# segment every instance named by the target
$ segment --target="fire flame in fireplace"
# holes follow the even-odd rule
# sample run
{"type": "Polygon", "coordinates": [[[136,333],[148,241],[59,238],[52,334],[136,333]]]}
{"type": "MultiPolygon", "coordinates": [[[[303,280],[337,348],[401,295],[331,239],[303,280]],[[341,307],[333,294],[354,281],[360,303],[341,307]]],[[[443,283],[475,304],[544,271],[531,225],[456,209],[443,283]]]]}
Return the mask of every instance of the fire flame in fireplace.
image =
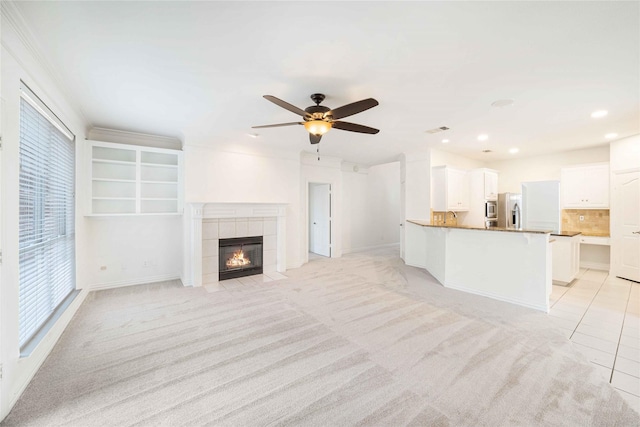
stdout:
{"type": "Polygon", "coordinates": [[[245,258],[243,250],[238,250],[233,253],[233,256],[227,259],[226,264],[227,268],[241,267],[252,264],[250,258],[245,258]]]}

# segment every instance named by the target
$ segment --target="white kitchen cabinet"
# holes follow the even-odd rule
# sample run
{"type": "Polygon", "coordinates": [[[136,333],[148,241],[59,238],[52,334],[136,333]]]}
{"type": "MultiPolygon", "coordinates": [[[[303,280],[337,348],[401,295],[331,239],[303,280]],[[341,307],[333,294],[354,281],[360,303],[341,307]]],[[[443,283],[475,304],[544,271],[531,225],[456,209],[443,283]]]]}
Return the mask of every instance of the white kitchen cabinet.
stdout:
{"type": "Polygon", "coordinates": [[[608,163],[600,163],[598,164],[582,165],[573,167],[563,168],[561,170],[562,204],[564,209],[609,209],[609,167],[608,163]]]}
{"type": "Polygon", "coordinates": [[[497,200],[498,190],[498,176],[497,172],[485,170],[483,171],[484,185],[484,196],[485,200],[490,200],[494,201],[497,200]]]}
{"type": "Polygon", "coordinates": [[[432,167],[432,209],[435,211],[465,211],[469,210],[469,180],[467,171],[457,169],[444,166],[432,167]]]}
{"type": "Polygon", "coordinates": [[[551,239],[555,240],[552,247],[552,279],[559,282],[568,283],[575,279],[579,271],[580,265],[580,234],[572,237],[551,235],[551,239]]]}
{"type": "Polygon", "coordinates": [[[88,141],[91,145],[90,172],[91,181],[90,188],[90,197],[88,211],[90,216],[107,216],[153,214],[180,214],[182,210],[182,151],[94,141],[88,141]]]}
{"type": "Polygon", "coordinates": [[[497,199],[498,172],[494,170],[485,168],[472,169],[468,174],[470,194],[469,195],[469,208],[467,213],[462,220],[462,225],[466,225],[476,227],[485,227],[485,201],[497,199]]]}

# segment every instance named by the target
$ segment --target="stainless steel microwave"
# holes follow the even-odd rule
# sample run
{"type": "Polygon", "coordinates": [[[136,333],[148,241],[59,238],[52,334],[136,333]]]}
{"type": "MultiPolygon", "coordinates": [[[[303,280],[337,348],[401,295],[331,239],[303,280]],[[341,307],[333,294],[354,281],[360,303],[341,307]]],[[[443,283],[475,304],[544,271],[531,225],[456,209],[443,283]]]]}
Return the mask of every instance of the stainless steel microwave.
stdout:
{"type": "Polygon", "coordinates": [[[488,218],[497,218],[497,202],[495,201],[486,201],[485,204],[485,217],[488,218]]]}

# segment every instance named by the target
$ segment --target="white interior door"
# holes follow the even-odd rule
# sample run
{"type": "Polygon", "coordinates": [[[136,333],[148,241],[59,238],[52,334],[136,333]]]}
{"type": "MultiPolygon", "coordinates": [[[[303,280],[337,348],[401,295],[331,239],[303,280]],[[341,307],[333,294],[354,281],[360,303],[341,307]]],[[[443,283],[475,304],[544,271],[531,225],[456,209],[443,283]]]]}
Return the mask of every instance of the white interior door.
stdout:
{"type": "Polygon", "coordinates": [[[327,184],[309,183],[309,251],[327,257],[331,257],[331,185],[327,184]]]}
{"type": "Polygon", "coordinates": [[[640,282],[640,171],[615,174],[614,178],[613,205],[613,219],[612,240],[614,256],[613,260],[615,276],[640,282]]]}

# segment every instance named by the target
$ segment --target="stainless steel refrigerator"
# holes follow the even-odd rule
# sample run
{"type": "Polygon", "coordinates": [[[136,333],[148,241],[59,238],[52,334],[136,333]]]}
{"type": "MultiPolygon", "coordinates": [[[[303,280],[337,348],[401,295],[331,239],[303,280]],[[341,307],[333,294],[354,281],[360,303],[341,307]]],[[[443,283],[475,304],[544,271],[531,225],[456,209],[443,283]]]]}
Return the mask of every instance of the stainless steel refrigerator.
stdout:
{"type": "Polygon", "coordinates": [[[513,228],[517,229],[521,228],[521,219],[522,197],[521,193],[500,193],[498,196],[498,207],[497,226],[504,228],[513,228]]]}

